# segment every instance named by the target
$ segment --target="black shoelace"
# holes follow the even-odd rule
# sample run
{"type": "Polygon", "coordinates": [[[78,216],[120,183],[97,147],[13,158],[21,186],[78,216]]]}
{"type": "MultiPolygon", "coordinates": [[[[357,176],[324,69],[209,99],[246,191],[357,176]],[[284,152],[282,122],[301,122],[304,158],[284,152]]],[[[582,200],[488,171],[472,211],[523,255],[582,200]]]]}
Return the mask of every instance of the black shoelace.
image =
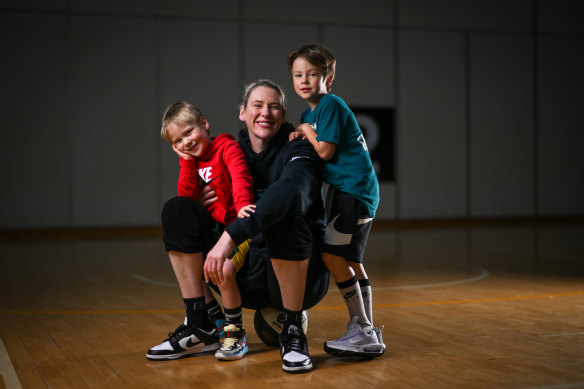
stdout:
{"type": "Polygon", "coordinates": [[[164,341],[178,340],[182,337],[181,335],[183,331],[187,328],[184,324],[181,324],[175,331],[168,334],[168,338],[164,341]]]}
{"type": "Polygon", "coordinates": [[[291,351],[294,351],[299,352],[304,354],[305,352],[304,347],[305,349],[306,344],[303,339],[302,335],[297,332],[293,332],[293,333],[288,334],[285,339],[285,347],[291,351]]]}

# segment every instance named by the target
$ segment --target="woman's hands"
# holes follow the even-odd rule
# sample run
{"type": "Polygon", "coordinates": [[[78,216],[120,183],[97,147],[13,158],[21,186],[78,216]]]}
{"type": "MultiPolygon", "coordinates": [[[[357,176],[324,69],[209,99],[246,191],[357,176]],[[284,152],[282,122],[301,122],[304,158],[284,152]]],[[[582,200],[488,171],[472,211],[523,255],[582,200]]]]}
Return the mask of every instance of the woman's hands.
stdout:
{"type": "Polygon", "coordinates": [[[215,245],[207,255],[204,264],[203,268],[205,281],[208,283],[210,281],[217,285],[221,284],[224,278],[223,269],[224,263],[235,247],[235,244],[227,232],[223,232],[223,233],[215,245]]]}

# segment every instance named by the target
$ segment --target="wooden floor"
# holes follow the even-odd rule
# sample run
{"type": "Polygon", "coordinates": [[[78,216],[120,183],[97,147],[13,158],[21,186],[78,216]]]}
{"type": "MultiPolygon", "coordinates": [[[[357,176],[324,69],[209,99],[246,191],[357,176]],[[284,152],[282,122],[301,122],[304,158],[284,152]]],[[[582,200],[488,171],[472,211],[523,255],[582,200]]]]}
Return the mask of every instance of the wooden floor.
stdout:
{"type": "Polygon", "coordinates": [[[373,287],[375,325],[384,325],[385,356],[371,360],[332,358],[323,351],[323,341],[342,335],[349,317],[334,284],[325,299],[310,312],[309,347],[316,369],[312,372],[296,376],[282,372],[279,350],[262,345],[253,329],[253,311],[244,311],[244,323],[248,331],[249,355],[237,362],[219,362],[212,355],[167,362],[146,361],[145,351],[162,341],[184,318],[179,290],[158,236],[87,239],[21,239],[0,242],[0,388],[312,388],[584,388],[584,223],[534,225],[513,223],[504,225],[444,226],[391,229],[376,228],[370,236],[365,261],[373,287]]]}

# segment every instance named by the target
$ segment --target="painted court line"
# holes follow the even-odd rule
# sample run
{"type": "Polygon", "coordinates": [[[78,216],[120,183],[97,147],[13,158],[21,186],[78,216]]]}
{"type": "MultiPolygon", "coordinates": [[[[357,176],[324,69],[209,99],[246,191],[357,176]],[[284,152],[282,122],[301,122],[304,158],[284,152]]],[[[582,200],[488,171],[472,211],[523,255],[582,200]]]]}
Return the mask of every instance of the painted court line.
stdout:
{"type": "MultiPolygon", "coordinates": [[[[379,304],[374,304],[373,308],[394,307],[406,307],[421,306],[444,305],[494,302],[513,301],[517,301],[535,299],[550,299],[556,297],[575,296],[584,295],[584,291],[576,291],[572,292],[566,292],[534,295],[518,296],[509,296],[494,298],[436,301],[397,303],[379,304]]],[[[140,314],[163,313],[184,313],[184,310],[0,310],[0,314],[140,314]]],[[[310,309],[313,310],[346,309],[346,306],[317,306],[310,309]]]]}
{"type": "Polygon", "coordinates": [[[533,387],[523,388],[521,389],[567,389],[580,388],[584,388],[584,382],[578,382],[576,383],[562,384],[558,385],[544,386],[533,387]]]}
{"type": "MultiPolygon", "coordinates": [[[[440,287],[458,285],[468,283],[477,282],[490,276],[489,270],[475,266],[463,264],[447,263],[442,263],[446,266],[468,268],[479,272],[479,275],[469,278],[445,282],[434,283],[426,284],[410,285],[386,287],[374,287],[372,291],[391,290],[404,290],[428,288],[440,287]]],[[[143,282],[155,285],[167,287],[178,287],[177,283],[162,282],[150,279],[144,276],[137,274],[133,274],[133,277],[143,282]]],[[[334,286],[328,289],[331,290],[337,290],[334,286]]]]}
{"type": "Polygon", "coordinates": [[[143,282],[155,285],[169,287],[178,287],[178,283],[170,283],[152,280],[148,278],[138,274],[133,274],[133,277],[143,282]]]}
{"type": "MultiPolygon", "coordinates": [[[[417,289],[439,287],[450,286],[468,283],[475,282],[479,281],[486,278],[490,276],[490,272],[486,269],[474,266],[466,265],[460,265],[460,267],[470,268],[479,272],[479,275],[470,278],[458,280],[447,282],[433,283],[429,284],[411,285],[389,287],[385,287],[373,288],[375,290],[402,290],[417,289]]],[[[449,264],[449,266],[458,266],[453,264],[449,264]]]]}
{"type": "Polygon", "coordinates": [[[4,385],[8,389],[22,389],[20,382],[14,369],[9,356],[5,347],[0,337],[0,378],[4,385]]]}
{"type": "Polygon", "coordinates": [[[574,333],[570,333],[554,334],[542,335],[545,337],[552,337],[567,336],[584,335],[584,332],[576,332],[574,333]]]}
{"type": "Polygon", "coordinates": [[[494,302],[525,300],[536,299],[549,299],[555,297],[584,295],[584,291],[576,291],[574,292],[569,292],[546,294],[519,296],[510,296],[494,298],[473,299],[461,300],[440,301],[430,302],[408,303],[380,304],[374,306],[378,307],[389,307],[412,306],[437,305],[460,304],[494,302]]]}

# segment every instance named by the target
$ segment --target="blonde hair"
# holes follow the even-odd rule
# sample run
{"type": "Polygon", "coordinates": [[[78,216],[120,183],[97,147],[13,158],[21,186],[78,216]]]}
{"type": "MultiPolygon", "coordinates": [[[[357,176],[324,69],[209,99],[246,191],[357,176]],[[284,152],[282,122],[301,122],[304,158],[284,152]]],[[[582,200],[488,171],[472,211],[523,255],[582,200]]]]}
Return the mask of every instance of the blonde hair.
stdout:
{"type": "Polygon", "coordinates": [[[170,142],[172,142],[168,134],[168,126],[172,123],[191,123],[202,124],[201,119],[203,116],[198,108],[187,102],[183,101],[179,101],[169,106],[165,111],[162,118],[161,137],[170,142]]]}
{"type": "Polygon", "coordinates": [[[259,87],[267,87],[272,89],[276,91],[281,98],[282,102],[282,109],[285,114],[285,95],[283,89],[279,85],[272,81],[268,79],[260,79],[246,86],[245,88],[241,105],[246,108],[250,96],[253,91],[254,90],[259,87]]]}

